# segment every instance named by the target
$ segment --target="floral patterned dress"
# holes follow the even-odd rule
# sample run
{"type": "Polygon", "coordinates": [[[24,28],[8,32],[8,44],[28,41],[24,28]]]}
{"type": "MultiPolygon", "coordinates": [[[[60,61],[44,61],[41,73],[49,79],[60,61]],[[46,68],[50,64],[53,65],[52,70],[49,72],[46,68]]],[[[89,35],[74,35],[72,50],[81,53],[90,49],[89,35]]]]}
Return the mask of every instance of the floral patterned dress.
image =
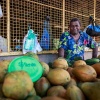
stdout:
{"type": "Polygon", "coordinates": [[[96,47],[97,43],[91,38],[93,37],[91,37],[84,32],[81,31],[80,34],[80,36],[77,42],[77,44],[74,39],[71,35],[70,35],[68,31],[64,33],[63,33],[60,38],[59,45],[58,49],[59,48],[63,48],[65,52],[66,58],[66,59],[70,65],[73,61],[74,61],[76,57],[81,57],[79,58],[84,59],[84,48],[85,46],[91,48],[91,49],[96,47]]]}

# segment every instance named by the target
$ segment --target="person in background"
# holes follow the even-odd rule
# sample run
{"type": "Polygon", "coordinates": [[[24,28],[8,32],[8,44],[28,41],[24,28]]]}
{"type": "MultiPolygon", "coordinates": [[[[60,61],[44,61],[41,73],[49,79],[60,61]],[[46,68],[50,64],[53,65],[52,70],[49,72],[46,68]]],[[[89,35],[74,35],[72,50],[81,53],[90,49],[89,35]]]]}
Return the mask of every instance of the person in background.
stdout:
{"type": "Polygon", "coordinates": [[[49,40],[50,49],[54,48],[52,47],[53,43],[53,38],[52,31],[50,23],[50,16],[45,16],[44,26],[47,30],[49,34],[49,36],[50,42],[49,40]]]}
{"type": "Polygon", "coordinates": [[[86,33],[81,31],[81,23],[79,19],[78,18],[75,18],[71,19],[69,26],[69,31],[64,32],[60,37],[59,45],[58,50],[58,57],[64,57],[67,61],[69,65],[70,66],[71,66],[76,58],[80,58],[84,60],[84,48],[85,46],[90,48],[91,50],[92,48],[92,58],[96,58],[97,56],[98,50],[98,46],[96,42],[96,41],[93,40],[92,37],[91,37],[87,34],[86,33]]]}

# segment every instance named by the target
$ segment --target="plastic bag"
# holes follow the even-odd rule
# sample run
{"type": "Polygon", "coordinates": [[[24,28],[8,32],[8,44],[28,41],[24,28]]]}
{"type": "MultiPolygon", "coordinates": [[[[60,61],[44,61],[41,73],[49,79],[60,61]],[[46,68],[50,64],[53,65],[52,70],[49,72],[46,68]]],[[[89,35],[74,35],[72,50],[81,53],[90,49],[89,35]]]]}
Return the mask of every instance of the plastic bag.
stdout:
{"type": "Polygon", "coordinates": [[[100,25],[95,25],[95,26],[91,24],[92,25],[89,25],[88,29],[89,28],[97,32],[100,32],[100,25]]]}
{"type": "Polygon", "coordinates": [[[84,29],[84,33],[85,31],[88,35],[93,36],[100,36],[100,25],[96,24],[96,23],[92,17],[91,15],[89,18],[89,22],[90,24],[84,29]]]}
{"type": "Polygon", "coordinates": [[[40,44],[43,49],[48,50],[49,48],[49,40],[50,42],[49,34],[46,28],[44,28],[42,37],[41,38],[40,44]]]}
{"type": "Polygon", "coordinates": [[[91,25],[89,25],[82,31],[85,32],[89,35],[92,36],[100,36],[100,29],[99,28],[100,26],[94,26],[94,27],[91,25]]]}
{"type": "Polygon", "coordinates": [[[0,6],[0,17],[3,17],[3,12],[2,11],[1,4],[0,6]]]}
{"type": "Polygon", "coordinates": [[[23,54],[27,53],[28,52],[32,52],[37,53],[38,50],[38,52],[42,51],[42,48],[41,48],[36,36],[33,30],[31,29],[30,28],[27,34],[24,38],[23,43],[23,54]]]}
{"type": "Polygon", "coordinates": [[[28,32],[28,33],[25,39],[24,49],[27,50],[32,51],[35,45],[35,36],[36,38],[35,34],[34,34],[32,29],[31,28],[28,32]]]}
{"type": "Polygon", "coordinates": [[[87,27],[86,32],[88,35],[93,36],[100,36],[100,26],[96,25],[97,26],[89,25],[89,27],[87,27]]]}

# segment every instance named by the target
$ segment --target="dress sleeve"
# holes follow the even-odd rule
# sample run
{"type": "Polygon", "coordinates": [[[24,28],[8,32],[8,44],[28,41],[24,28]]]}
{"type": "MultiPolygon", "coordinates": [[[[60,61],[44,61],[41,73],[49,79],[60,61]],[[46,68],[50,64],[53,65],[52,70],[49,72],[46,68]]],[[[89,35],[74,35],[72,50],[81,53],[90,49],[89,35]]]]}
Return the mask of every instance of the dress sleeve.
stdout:
{"type": "Polygon", "coordinates": [[[94,41],[92,37],[85,33],[84,34],[84,45],[92,49],[96,47],[97,46],[97,42],[95,40],[94,41]]]}
{"type": "Polygon", "coordinates": [[[61,48],[66,49],[67,47],[67,39],[65,33],[63,33],[60,37],[59,44],[58,48],[61,48]]]}

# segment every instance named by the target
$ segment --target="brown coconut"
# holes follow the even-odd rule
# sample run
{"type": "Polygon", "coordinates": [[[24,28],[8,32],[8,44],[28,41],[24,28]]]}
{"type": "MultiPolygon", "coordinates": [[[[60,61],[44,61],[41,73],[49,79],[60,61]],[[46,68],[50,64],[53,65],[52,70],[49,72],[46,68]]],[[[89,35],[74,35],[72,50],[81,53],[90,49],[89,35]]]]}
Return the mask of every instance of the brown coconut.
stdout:
{"type": "Polygon", "coordinates": [[[1,84],[4,80],[5,76],[7,73],[8,66],[11,61],[12,60],[2,60],[4,61],[0,61],[0,82],[1,84]]]}
{"type": "Polygon", "coordinates": [[[72,72],[75,77],[80,81],[86,82],[89,81],[93,81],[97,76],[97,74],[95,70],[93,70],[95,69],[91,67],[93,66],[85,65],[80,65],[82,66],[78,66],[74,68],[73,68],[72,72]]]}
{"type": "Polygon", "coordinates": [[[35,84],[34,86],[37,94],[38,95],[42,97],[46,95],[47,90],[49,89],[50,85],[49,81],[45,78],[47,77],[41,77],[35,84]]]}
{"type": "Polygon", "coordinates": [[[100,63],[95,63],[97,64],[93,64],[92,66],[95,70],[97,74],[98,77],[100,77],[100,63]]]}
{"type": "Polygon", "coordinates": [[[41,99],[42,100],[67,100],[56,96],[48,96],[41,99]]]}
{"type": "Polygon", "coordinates": [[[78,60],[74,62],[73,67],[76,67],[82,65],[86,65],[86,62],[82,60],[78,60]]]}
{"type": "Polygon", "coordinates": [[[57,96],[63,98],[65,98],[65,94],[66,90],[63,86],[57,85],[59,86],[53,86],[50,88],[49,89],[47,92],[47,96],[57,96]]]}
{"type": "Polygon", "coordinates": [[[69,100],[85,100],[85,97],[83,93],[80,88],[75,85],[71,85],[73,86],[69,86],[66,90],[66,99],[69,100]]]}
{"type": "Polygon", "coordinates": [[[9,73],[5,76],[4,82],[2,87],[3,95],[4,93],[5,97],[10,98],[16,100],[24,100],[29,94],[32,90],[33,88],[33,83],[31,79],[30,78],[30,77],[27,72],[23,71],[17,71],[9,73]]]}
{"type": "Polygon", "coordinates": [[[66,84],[70,81],[70,77],[69,73],[65,70],[60,68],[56,68],[51,70],[50,70],[48,74],[47,73],[47,77],[50,82],[51,83],[55,85],[62,85],[66,84]]]}
{"type": "Polygon", "coordinates": [[[49,70],[49,65],[48,64],[44,62],[40,62],[41,66],[42,64],[43,70],[43,76],[46,76],[48,74],[49,70]]]}
{"type": "Polygon", "coordinates": [[[67,69],[68,68],[68,64],[66,60],[64,58],[60,57],[57,59],[56,58],[52,64],[52,67],[55,68],[60,68],[67,69]]]}

